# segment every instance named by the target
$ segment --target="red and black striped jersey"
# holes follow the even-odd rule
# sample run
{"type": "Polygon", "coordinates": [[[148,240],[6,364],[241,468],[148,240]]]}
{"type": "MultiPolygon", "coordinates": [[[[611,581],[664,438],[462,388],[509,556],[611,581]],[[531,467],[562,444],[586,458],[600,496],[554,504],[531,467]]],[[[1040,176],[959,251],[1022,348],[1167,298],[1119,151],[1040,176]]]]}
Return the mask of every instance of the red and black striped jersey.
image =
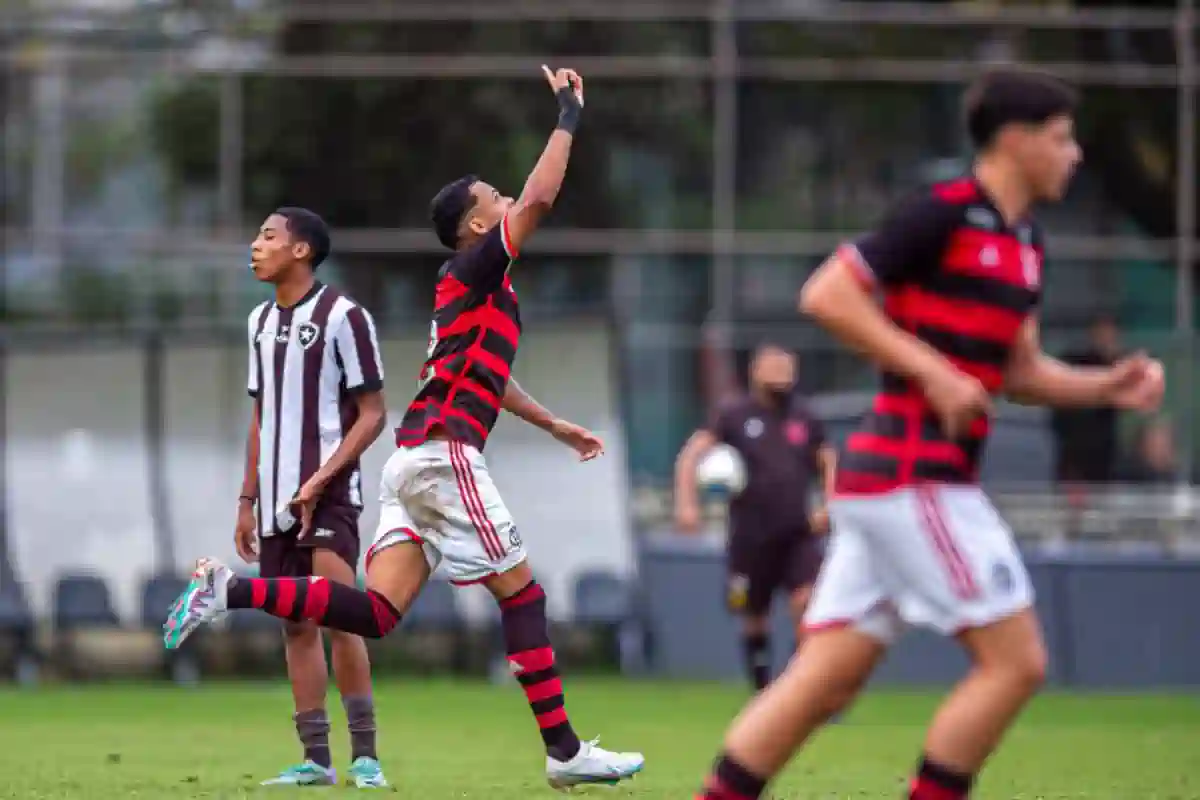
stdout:
{"type": "MultiPolygon", "coordinates": [[[[959,369],[979,380],[992,394],[1002,389],[1007,362],[1023,324],[1039,303],[1043,252],[1041,233],[1031,219],[1008,225],[976,180],[968,178],[943,183],[899,203],[878,228],[840,251],[845,260],[860,270],[864,279],[882,291],[886,314],[900,327],[935,348],[959,369]]],[[[849,437],[836,479],[839,493],[878,493],[921,482],[970,483],[977,481],[982,452],[990,430],[990,419],[981,416],[964,436],[950,441],[919,387],[901,376],[884,373],[882,387],[860,429],[849,437]]]]}
{"type": "Polygon", "coordinates": [[[440,269],[427,356],[420,374],[417,393],[396,432],[397,446],[412,446],[424,442],[436,426],[452,438],[482,450],[497,419],[515,358],[522,328],[517,297],[507,273],[517,254],[510,241],[506,218],[472,247],[454,254],[440,269]]]}

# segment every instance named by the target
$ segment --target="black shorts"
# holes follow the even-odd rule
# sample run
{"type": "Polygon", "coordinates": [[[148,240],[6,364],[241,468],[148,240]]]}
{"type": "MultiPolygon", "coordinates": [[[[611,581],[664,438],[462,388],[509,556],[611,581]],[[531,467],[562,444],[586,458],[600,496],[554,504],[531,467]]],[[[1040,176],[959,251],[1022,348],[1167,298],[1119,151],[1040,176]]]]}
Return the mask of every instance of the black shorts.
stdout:
{"type": "Polygon", "coordinates": [[[351,506],[318,506],[314,513],[311,531],[302,539],[298,539],[296,533],[271,535],[260,540],[259,573],[263,578],[297,577],[310,577],[313,573],[313,551],[317,549],[329,550],[337,555],[353,569],[357,568],[359,553],[359,520],[360,510],[351,506]]]}
{"type": "Polygon", "coordinates": [[[805,529],[788,533],[770,535],[733,531],[728,538],[726,603],[731,612],[743,614],[762,615],[769,611],[772,598],[776,591],[782,589],[789,591],[812,585],[815,581],[823,558],[823,542],[805,529]]]}

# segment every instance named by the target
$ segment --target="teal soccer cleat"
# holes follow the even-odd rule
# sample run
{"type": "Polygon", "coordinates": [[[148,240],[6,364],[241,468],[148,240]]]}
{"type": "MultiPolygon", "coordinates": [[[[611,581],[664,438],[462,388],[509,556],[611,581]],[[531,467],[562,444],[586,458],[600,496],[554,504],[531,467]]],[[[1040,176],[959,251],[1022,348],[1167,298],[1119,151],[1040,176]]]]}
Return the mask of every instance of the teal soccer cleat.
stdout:
{"type": "Polygon", "coordinates": [[[262,782],[261,786],[334,786],[337,781],[335,769],[324,767],[310,760],[307,760],[301,764],[286,769],[277,776],[262,782]]]}
{"type": "Polygon", "coordinates": [[[374,788],[385,788],[389,786],[380,764],[375,758],[361,757],[354,761],[349,770],[348,775],[354,786],[361,789],[374,788]]]}

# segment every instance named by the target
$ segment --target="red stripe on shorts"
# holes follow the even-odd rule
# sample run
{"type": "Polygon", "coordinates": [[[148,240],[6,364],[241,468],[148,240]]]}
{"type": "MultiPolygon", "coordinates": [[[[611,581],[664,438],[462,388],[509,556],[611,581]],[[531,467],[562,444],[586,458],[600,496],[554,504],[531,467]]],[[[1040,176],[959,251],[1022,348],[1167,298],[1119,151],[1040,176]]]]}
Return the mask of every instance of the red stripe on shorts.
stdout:
{"type": "Polygon", "coordinates": [[[931,487],[916,487],[915,494],[925,530],[935,547],[951,580],[953,590],[960,599],[968,600],[978,597],[979,592],[969,566],[954,542],[954,538],[941,511],[935,489],[931,487]]]}
{"type": "Polygon", "coordinates": [[[487,517],[485,505],[482,500],[474,479],[473,471],[462,444],[453,440],[449,444],[451,461],[454,466],[461,498],[489,558],[495,562],[503,561],[504,551],[495,528],[487,517]]]}
{"type": "Polygon", "coordinates": [[[490,561],[497,562],[503,559],[503,550],[486,515],[486,509],[476,489],[471,464],[461,443],[453,441],[449,443],[450,458],[455,468],[460,496],[490,561]]]}

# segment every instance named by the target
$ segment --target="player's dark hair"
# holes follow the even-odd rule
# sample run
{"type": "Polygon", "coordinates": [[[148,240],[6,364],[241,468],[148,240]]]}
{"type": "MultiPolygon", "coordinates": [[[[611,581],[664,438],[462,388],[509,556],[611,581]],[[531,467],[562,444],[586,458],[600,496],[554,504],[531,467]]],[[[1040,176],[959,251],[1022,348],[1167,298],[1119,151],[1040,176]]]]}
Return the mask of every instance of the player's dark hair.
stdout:
{"type": "Polygon", "coordinates": [[[298,207],[280,207],[273,213],[287,219],[287,230],[293,239],[307,243],[311,251],[310,266],[315,271],[331,252],[331,239],[327,223],[317,214],[307,209],[298,207]]]}
{"type": "Polygon", "coordinates": [[[477,200],[470,190],[479,179],[474,175],[466,175],[446,185],[435,195],[430,205],[430,217],[435,232],[441,244],[452,250],[457,248],[459,240],[459,228],[466,214],[474,208],[477,200]]]}
{"type": "Polygon", "coordinates": [[[967,131],[976,149],[987,149],[1002,129],[1011,124],[1041,125],[1056,117],[1073,114],[1078,102],[1078,96],[1075,90],[1051,75],[1020,67],[1005,67],[990,70],[975,81],[967,90],[964,101],[967,131]]]}

